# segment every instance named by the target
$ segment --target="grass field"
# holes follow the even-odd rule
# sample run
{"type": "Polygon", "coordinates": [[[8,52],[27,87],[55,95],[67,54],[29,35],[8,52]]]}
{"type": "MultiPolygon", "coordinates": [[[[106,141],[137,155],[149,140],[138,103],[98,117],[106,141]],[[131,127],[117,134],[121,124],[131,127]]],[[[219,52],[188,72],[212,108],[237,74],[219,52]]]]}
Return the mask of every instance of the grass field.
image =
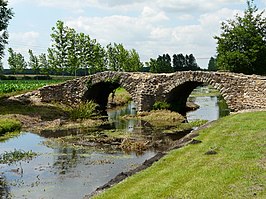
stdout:
{"type": "Polygon", "coordinates": [[[59,83],[63,81],[64,80],[4,80],[0,81],[0,97],[8,94],[9,95],[17,94],[29,91],[34,90],[47,85],[59,83]]]}
{"type": "Polygon", "coordinates": [[[209,127],[200,131],[200,136],[195,139],[202,140],[202,143],[191,145],[172,151],[149,168],[127,179],[95,198],[128,198],[126,199],[155,198],[193,198],[197,199],[218,198],[266,198],[266,122],[266,112],[255,112],[253,113],[246,113],[227,116],[217,121],[209,127]],[[208,155],[205,152],[216,151],[216,154],[208,155]]]}

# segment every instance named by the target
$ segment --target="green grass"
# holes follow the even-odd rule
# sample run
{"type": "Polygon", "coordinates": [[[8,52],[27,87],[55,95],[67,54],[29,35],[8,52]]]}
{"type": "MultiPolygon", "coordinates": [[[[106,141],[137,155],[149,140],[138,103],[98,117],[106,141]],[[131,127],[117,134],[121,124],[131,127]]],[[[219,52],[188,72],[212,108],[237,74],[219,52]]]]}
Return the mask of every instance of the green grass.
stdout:
{"type": "Polygon", "coordinates": [[[19,94],[25,92],[38,89],[39,88],[47,85],[59,83],[63,81],[64,80],[1,80],[0,83],[0,97],[8,95],[8,96],[13,95],[19,94]]]}
{"type": "Polygon", "coordinates": [[[5,134],[6,133],[10,132],[19,131],[21,129],[22,125],[19,121],[12,119],[0,119],[0,136],[5,134]]]}
{"type": "Polygon", "coordinates": [[[246,113],[233,115],[225,117],[217,121],[210,127],[200,131],[200,136],[195,139],[202,140],[202,143],[192,145],[188,145],[180,149],[174,150],[159,161],[155,163],[149,168],[129,178],[95,198],[125,198],[129,199],[148,198],[211,198],[266,198],[266,123],[266,112],[255,112],[253,113],[246,113]],[[218,153],[214,155],[204,155],[208,150],[214,150],[218,153]]]}

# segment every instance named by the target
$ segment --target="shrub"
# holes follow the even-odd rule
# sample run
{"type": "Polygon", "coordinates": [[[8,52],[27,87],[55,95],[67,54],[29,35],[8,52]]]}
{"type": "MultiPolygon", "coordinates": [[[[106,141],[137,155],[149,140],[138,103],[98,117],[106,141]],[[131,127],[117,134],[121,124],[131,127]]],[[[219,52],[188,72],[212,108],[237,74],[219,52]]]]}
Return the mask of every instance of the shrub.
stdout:
{"type": "Polygon", "coordinates": [[[155,110],[170,109],[171,105],[168,103],[166,102],[158,101],[154,103],[153,108],[155,110]]]}
{"type": "Polygon", "coordinates": [[[90,102],[82,102],[74,106],[67,108],[68,113],[69,111],[70,117],[70,118],[74,120],[81,119],[87,119],[92,117],[96,115],[97,114],[97,110],[98,104],[97,104],[92,101],[88,101],[90,102]]]}

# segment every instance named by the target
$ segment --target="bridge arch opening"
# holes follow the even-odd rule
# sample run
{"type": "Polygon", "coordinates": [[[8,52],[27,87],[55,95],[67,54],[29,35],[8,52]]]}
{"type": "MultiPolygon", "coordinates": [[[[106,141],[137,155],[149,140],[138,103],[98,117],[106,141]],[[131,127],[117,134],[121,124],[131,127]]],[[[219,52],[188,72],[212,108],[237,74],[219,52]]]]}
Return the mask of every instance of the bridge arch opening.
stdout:
{"type": "Polygon", "coordinates": [[[104,82],[99,82],[89,86],[88,90],[85,93],[83,97],[82,101],[93,101],[99,105],[99,110],[104,111],[108,108],[113,107],[119,105],[123,105],[123,99],[125,102],[127,98],[128,101],[133,99],[131,95],[119,82],[115,82],[103,81],[104,82]]]}
{"type": "Polygon", "coordinates": [[[217,106],[219,109],[219,115],[222,116],[226,115],[230,112],[228,108],[228,106],[223,97],[221,92],[213,86],[211,84],[202,82],[192,81],[188,81],[174,88],[170,91],[166,97],[166,102],[171,105],[170,106],[171,110],[184,114],[189,111],[197,109],[197,100],[202,97],[209,98],[204,100],[214,100],[217,102],[217,106]],[[204,89],[208,93],[202,93],[204,89]],[[200,92],[197,90],[201,90],[200,92]]]}

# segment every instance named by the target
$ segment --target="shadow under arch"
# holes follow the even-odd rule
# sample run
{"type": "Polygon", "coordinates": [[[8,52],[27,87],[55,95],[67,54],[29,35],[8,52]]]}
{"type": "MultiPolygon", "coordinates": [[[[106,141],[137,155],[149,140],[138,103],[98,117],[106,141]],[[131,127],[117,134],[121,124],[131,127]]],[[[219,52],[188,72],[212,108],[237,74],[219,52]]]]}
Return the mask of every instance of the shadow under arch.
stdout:
{"type": "Polygon", "coordinates": [[[228,107],[228,103],[225,99],[222,92],[221,91],[216,85],[211,83],[212,82],[189,81],[187,81],[173,88],[166,96],[166,102],[170,104],[170,109],[178,112],[184,114],[188,111],[190,110],[192,110],[187,107],[187,102],[189,97],[193,90],[200,86],[205,86],[209,85],[210,86],[218,91],[220,95],[216,97],[220,98],[218,99],[223,99],[225,103],[224,108],[225,109],[229,110],[228,107]]]}
{"type": "Polygon", "coordinates": [[[114,82],[104,81],[103,82],[99,82],[92,85],[91,85],[85,93],[83,97],[82,101],[93,101],[99,105],[99,109],[104,112],[107,108],[109,95],[115,91],[116,89],[120,87],[123,88],[131,95],[126,89],[125,87],[118,82],[114,82]]]}
{"type": "Polygon", "coordinates": [[[166,96],[166,102],[170,104],[170,109],[174,111],[176,111],[180,113],[184,113],[187,111],[186,104],[188,98],[192,91],[197,87],[203,85],[203,82],[189,81],[188,81],[172,89],[166,96]]]}

